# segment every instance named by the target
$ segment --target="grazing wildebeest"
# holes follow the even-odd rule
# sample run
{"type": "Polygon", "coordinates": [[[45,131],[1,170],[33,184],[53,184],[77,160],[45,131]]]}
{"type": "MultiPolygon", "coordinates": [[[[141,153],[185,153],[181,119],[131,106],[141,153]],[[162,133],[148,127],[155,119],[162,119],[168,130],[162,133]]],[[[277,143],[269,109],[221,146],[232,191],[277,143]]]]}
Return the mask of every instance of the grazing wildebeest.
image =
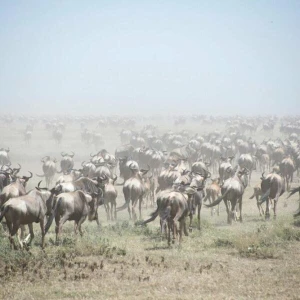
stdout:
{"type": "Polygon", "coordinates": [[[255,197],[260,216],[264,216],[264,211],[261,203],[260,202],[260,198],[262,194],[261,191],[261,186],[262,185],[258,184],[254,187],[253,195],[248,199],[253,199],[255,197]]]}
{"type": "Polygon", "coordinates": [[[77,235],[77,228],[82,236],[83,233],[80,227],[88,215],[89,221],[96,220],[97,214],[98,203],[97,194],[94,194],[91,196],[83,192],[78,190],[78,191],[66,193],[62,193],[58,195],[54,198],[53,205],[53,210],[49,218],[45,227],[45,233],[47,233],[55,217],[56,229],[55,227],[56,237],[56,242],[58,242],[58,238],[64,223],[69,220],[70,221],[75,220],[75,225],[74,230],[77,235]]]}
{"type": "Polygon", "coordinates": [[[119,211],[128,208],[129,215],[130,219],[133,218],[134,222],[137,218],[136,215],[135,208],[138,202],[139,202],[139,218],[141,219],[142,214],[141,213],[141,207],[143,199],[145,193],[145,189],[144,185],[143,178],[149,170],[145,170],[141,169],[140,172],[137,167],[137,166],[132,163],[129,167],[132,173],[131,177],[125,181],[123,188],[123,191],[125,200],[125,204],[117,209],[117,211],[119,211]]]}
{"type": "Polygon", "coordinates": [[[13,246],[15,250],[17,247],[13,238],[17,232],[21,225],[28,225],[29,229],[29,235],[22,243],[18,235],[19,244],[22,248],[24,244],[29,246],[34,236],[32,223],[40,223],[41,230],[42,236],[42,248],[44,248],[44,239],[45,235],[44,224],[44,220],[45,216],[48,212],[47,207],[48,207],[47,202],[50,201],[52,194],[50,191],[44,191],[34,190],[25,195],[9,199],[6,203],[2,206],[0,216],[0,223],[4,216],[5,217],[7,226],[9,230],[9,239],[12,247],[13,246]]]}
{"type": "Polygon", "coordinates": [[[266,176],[266,178],[263,173],[262,175],[261,180],[261,191],[262,195],[260,201],[260,203],[266,202],[265,218],[268,219],[270,218],[270,201],[274,200],[273,201],[273,204],[274,218],[276,218],[276,211],[277,203],[279,198],[285,191],[285,180],[279,174],[271,173],[266,176]]]}
{"type": "Polygon", "coordinates": [[[41,161],[43,164],[42,168],[44,173],[45,174],[41,175],[36,174],[36,176],[41,177],[45,177],[46,182],[46,186],[49,187],[53,180],[54,176],[57,172],[56,167],[56,160],[51,160],[50,156],[45,156],[41,161]]]}
{"type": "Polygon", "coordinates": [[[186,227],[186,218],[190,212],[186,195],[180,192],[176,191],[172,189],[168,189],[158,193],[157,198],[157,209],[152,213],[150,218],[142,223],[143,225],[152,221],[158,216],[160,216],[160,221],[161,233],[166,232],[168,243],[169,246],[171,242],[171,232],[172,230],[173,242],[174,243],[177,237],[178,230],[177,226],[177,222],[179,222],[179,244],[182,240],[182,231],[187,237],[188,233],[186,227]]]}
{"type": "Polygon", "coordinates": [[[242,199],[244,191],[247,186],[248,182],[248,170],[245,168],[241,169],[238,169],[235,175],[225,181],[221,189],[222,195],[216,200],[212,203],[205,206],[212,207],[218,204],[223,200],[226,207],[228,218],[228,223],[232,225],[232,221],[237,219],[236,215],[236,211],[235,211],[237,203],[239,204],[240,217],[239,218],[240,222],[242,222],[242,199]],[[231,212],[229,209],[228,203],[232,204],[231,205],[231,212]]]}

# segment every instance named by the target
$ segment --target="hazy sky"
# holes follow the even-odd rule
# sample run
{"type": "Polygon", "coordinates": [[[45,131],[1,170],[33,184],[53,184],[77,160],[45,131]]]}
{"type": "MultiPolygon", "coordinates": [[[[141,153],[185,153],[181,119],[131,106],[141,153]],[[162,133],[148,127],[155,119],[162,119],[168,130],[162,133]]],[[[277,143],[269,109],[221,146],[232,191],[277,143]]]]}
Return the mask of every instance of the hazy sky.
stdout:
{"type": "Polygon", "coordinates": [[[0,0],[0,95],[1,111],[26,113],[40,111],[105,114],[114,113],[210,113],[224,114],[233,113],[259,114],[268,113],[300,113],[300,1],[270,1],[255,0],[219,1],[129,1],[73,1],[18,1],[0,0]]]}

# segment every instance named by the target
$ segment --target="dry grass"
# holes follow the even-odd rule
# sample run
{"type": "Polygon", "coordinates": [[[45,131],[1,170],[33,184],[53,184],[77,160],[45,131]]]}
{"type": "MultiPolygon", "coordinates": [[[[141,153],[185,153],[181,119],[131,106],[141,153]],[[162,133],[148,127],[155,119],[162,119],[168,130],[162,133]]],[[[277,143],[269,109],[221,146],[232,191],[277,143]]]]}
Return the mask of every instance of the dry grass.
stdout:
{"type": "MultiPolygon", "coordinates": [[[[222,205],[220,217],[210,215],[210,210],[203,208],[201,214],[201,231],[195,230],[188,237],[184,237],[182,245],[177,244],[167,247],[167,242],[160,234],[158,220],[145,227],[139,227],[128,221],[127,210],[118,214],[118,222],[107,222],[103,208],[98,209],[102,226],[87,222],[83,224],[84,234],[82,238],[73,234],[73,223],[66,223],[63,229],[62,241],[59,246],[54,245],[55,235],[53,226],[46,238],[46,247],[43,252],[40,248],[40,235],[38,226],[34,227],[36,235],[30,251],[10,251],[7,237],[0,230],[0,276],[3,283],[0,292],[0,299],[163,299],[267,299],[299,299],[300,271],[299,267],[300,251],[299,243],[300,233],[299,222],[293,220],[292,214],[298,207],[298,195],[291,197],[286,208],[283,204],[285,195],[278,201],[278,219],[266,222],[258,216],[258,212],[255,202],[249,199],[253,188],[247,187],[243,204],[244,218],[243,224],[238,223],[228,226],[226,222],[226,212],[222,205]]],[[[6,128],[1,128],[2,146],[10,146],[12,161],[21,163],[24,171],[29,170],[40,173],[41,168],[40,157],[49,154],[58,158],[60,151],[75,150],[76,167],[82,160],[87,160],[90,152],[94,151],[93,147],[85,147],[81,144],[79,125],[74,124],[71,128],[67,128],[63,145],[57,148],[40,125],[34,131],[32,145],[25,147],[19,136],[20,124],[16,124],[10,132],[6,128]]],[[[112,152],[119,143],[117,134],[119,130],[109,129],[103,131],[106,149],[112,152]]],[[[187,130],[203,132],[216,129],[207,127],[195,128],[195,124],[187,124],[187,130]]],[[[119,190],[118,205],[124,202],[121,187],[119,190]]],[[[254,172],[252,185],[258,182],[260,174],[254,172]]],[[[35,177],[30,184],[32,188],[39,180],[35,177]]],[[[144,210],[143,214],[145,218],[152,210],[144,210]]],[[[262,140],[261,132],[256,139],[262,140]]],[[[165,130],[170,129],[166,125],[162,125],[165,130]]]]}

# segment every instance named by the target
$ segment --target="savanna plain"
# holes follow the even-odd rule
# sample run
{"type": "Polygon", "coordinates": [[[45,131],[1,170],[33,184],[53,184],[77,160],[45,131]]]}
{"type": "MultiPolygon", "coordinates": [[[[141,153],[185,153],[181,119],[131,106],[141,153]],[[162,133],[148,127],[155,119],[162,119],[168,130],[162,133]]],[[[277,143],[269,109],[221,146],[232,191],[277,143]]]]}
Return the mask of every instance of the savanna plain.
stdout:
{"type": "MultiPolygon", "coordinates": [[[[243,223],[235,222],[231,225],[227,225],[227,216],[224,204],[220,204],[220,215],[215,214],[211,217],[211,210],[203,206],[201,212],[201,230],[197,229],[195,217],[192,231],[188,236],[184,236],[181,245],[177,242],[168,246],[166,238],[160,233],[159,218],[145,226],[137,226],[129,218],[127,210],[118,212],[117,221],[108,221],[103,206],[98,208],[100,227],[94,222],[85,221],[82,226],[84,233],[82,237],[74,234],[73,222],[68,222],[64,225],[59,246],[55,244],[55,229],[53,224],[46,236],[46,248],[41,250],[41,237],[39,224],[34,224],[35,237],[29,250],[11,250],[7,235],[1,227],[0,232],[0,276],[1,280],[0,299],[188,299],[300,299],[300,220],[292,217],[299,206],[299,198],[298,193],[286,200],[288,193],[284,193],[279,199],[276,221],[271,211],[271,218],[267,221],[259,215],[255,199],[249,199],[253,192],[253,186],[260,182],[261,173],[258,168],[252,175],[251,186],[247,186],[243,198],[243,223]]],[[[80,168],[82,162],[90,160],[90,154],[104,148],[111,154],[121,145],[120,136],[121,129],[131,129],[118,126],[99,127],[97,121],[86,121],[86,126],[92,131],[102,133],[103,143],[98,150],[93,144],[87,145],[81,141],[82,124],[78,121],[67,122],[61,144],[57,145],[52,138],[52,131],[46,130],[43,121],[35,122],[31,141],[28,145],[22,136],[26,122],[17,120],[9,124],[0,122],[0,147],[9,147],[12,165],[22,164],[21,175],[28,175],[27,171],[31,171],[35,176],[28,182],[27,190],[34,188],[41,179],[34,174],[42,174],[41,158],[48,154],[60,161],[62,151],[74,151],[75,168],[80,168]]],[[[176,126],[173,121],[166,118],[162,120],[139,119],[133,129],[139,131],[147,124],[155,125],[160,135],[170,130],[177,133],[185,129],[192,136],[196,134],[203,135],[216,130],[226,132],[226,124],[221,122],[208,124],[188,121],[176,126]]],[[[259,144],[264,138],[286,138],[279,130],[279,121],[273,132],[266,133],[260,129],[249,135],[259,144]]],[[[122,186],[118,186],[117,206],[121,206],[124,202],[122,186]]],[[[155,208],[143,205],[142,213],[145,220],[155,208]]],[[[299,187],[299,178],[295,173],[292,187],[299,187]]]]}

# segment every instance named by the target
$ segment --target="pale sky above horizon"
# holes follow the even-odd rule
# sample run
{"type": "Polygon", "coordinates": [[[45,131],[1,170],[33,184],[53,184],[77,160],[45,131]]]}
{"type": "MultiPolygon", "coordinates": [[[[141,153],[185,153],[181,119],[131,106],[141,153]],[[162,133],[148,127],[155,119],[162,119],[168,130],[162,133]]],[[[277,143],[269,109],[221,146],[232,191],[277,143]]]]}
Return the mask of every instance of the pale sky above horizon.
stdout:
{"type": "Polygon", "coordinates": [[[300,114],[300,1],[136,1],[0,1],[0,93],[1,113],[36,113],[40,112],[86,114],[136,114],[170,113],[229,114],[300,114]]]}

